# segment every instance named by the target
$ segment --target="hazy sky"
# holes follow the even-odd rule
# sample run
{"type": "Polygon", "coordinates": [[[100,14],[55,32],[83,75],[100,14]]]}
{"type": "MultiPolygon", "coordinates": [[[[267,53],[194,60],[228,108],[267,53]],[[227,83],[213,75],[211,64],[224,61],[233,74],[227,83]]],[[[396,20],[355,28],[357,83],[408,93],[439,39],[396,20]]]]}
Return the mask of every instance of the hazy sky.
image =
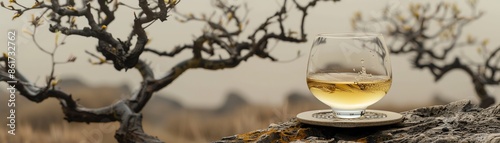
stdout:
{"type": "MultiPolygon", "coordinates": [[[[307,56],[290,63],[275,63],[254,57],[235,68],[216,71],[197,69],[188,70],[169,86],[160,91],[172,98],[180,100],[184,105],[200,107],[212,107],[222,102],[225,96],[229,91],[234,90],[241,92],[251,102],[262,104],[281,104],[285,96],[292,91],[309,92],[305,82],[305,72],[307,56]]],[[[470,79],[466,74],[460,71],[454,71],[443,78],[440,82],[436,83],[428,71],[412,69],[409,63],[409,56],[392,56],[393,72],[393,82],[391,90],[385,98],[377,104],[390,104],[403,105],[409,102],[426,102],[431,100],[436,93],[444,95],[446,100],[455,100],[465,98],[477,101],[470,79]]],[[[425,1],[369,0],[347,0],[337,3],[322,3],[310,12],[306,26],[309,42],[302,44],[292,44],[281,42],[271,53],[276,57],[283,60],[295,58],[298,50],[307,55],[313,38],[320,33],[328,33],[351,32],[350,19],[355,11],[360,11],[365,14],[377,14],[387,5],[391,5],[392,8],[407,9],[409,3],[425,1]]],[[[96,39],[75,36],[67,38],[67,44],[59,48],[56,59],[63,61],[72,54],[78,57],[76,63],[58,66],[55,74],[61,77],[76,76],[93,85],[129,83],[135,90],[140,82],[140,75],[134,70],[117,72],[111,65],[93,66],[88,63],[89,56],[83,52],[87,50],[95,52],[96,39]]],[[[176,45],[187,43],[193,40],[193,35],[201,33],[203,23],[178,23],[172,16],[169,21],[156,23],[146,30],[152,39],[150,47],[160,50],[170,50],[176,45]]],[[[38,84],[43,84],[44,77],[49,74],[50,57],[39,51],[28,37],[20,35],[18,43],[18,67],[28,78],[34,81],[39,77],[38,84]]],[[[499,24],[500,11],[497,7],[500,2],[493,0],[484,0],[479,2],[478,8],[487,12],[481,19],[471,24],[466,29],[465,33],[470,33],[481,38],[490,38],[490,48],[500,45],[498,33],[500,29],[499,24]]],[[[269,15],[273,14],[279,6],[277,1],[270,0],[247,0],[250,8],[249,18],[251,23],[246,30],[251,31],[269,15]]],[[[151,62],[157,77],[161,77],[175,64],[190,57],[191,53],[187,51],[173,58],[163,57],[158,57],[152,54],[144,54],[141,58],[151,62]]],[[[10,21],[13,12],[2,9],[0,17],[0,33],[7,33],[7,29],[15,29],[21,32],[23,28],[29,27],[28,21],[31,13],[39,13],[39,11],[28,12],[14,21],[10,21]]],[[[115,37],[125,39],[131,27],[133,12],[122,7],[117,19],[107,29],[112,32],[115,37]]],[[[179,12],[190,13],[211,12],[212,8],[207,0],[202,1],[184,0],[178,6],[179,12]]],[[[47,29],[48,25],[43,25],[39,31],[38,39],[46,49],[53,48],[54,36],[47,29]]],[[[299,13],[293,11],[290,16],[289,26],[298,27],[299,13]]],[[[500,88],[496,86],[487,88],[496,98],[500,100],[500,88]]],[[[465,1],[457,1],[461,7],[467,9],[465,1]]],[[[6,36],[0,37],[0,43],[6,43],[6,36]]],[[[6,46],[0,49],[1,53],[6,51],[6,46]]],[[[83,18],[78,20],[84,22],[83,18]]],[[[232,1],[238,4],[237,0],[232,1]]]]}

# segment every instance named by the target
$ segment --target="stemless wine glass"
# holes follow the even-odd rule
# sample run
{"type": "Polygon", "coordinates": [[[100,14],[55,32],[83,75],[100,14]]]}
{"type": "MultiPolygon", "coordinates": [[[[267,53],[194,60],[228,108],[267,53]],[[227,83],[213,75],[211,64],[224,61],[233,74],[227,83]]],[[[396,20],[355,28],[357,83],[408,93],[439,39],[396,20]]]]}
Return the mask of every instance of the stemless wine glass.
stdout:
{"type": "Polygon", "coordinates": [[[391,64],[388,51],[382,34],[360,33],[345,33],[343,34],[319,34],[313,44],[310,52],[307,70],[307,84],[311,92],[317,99],[331,107],[336,117],[341,118],[359,118],[364,114],[367,107],[377,102],[387,94],[392,82],[391,64]]]}

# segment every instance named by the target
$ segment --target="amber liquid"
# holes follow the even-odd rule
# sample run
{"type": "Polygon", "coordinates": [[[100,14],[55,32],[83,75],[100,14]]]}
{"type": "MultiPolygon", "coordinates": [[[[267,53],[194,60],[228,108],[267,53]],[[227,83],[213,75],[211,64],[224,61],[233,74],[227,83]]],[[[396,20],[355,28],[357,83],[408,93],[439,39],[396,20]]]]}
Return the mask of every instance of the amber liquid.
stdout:
{"type": "Polygon", "coordinates": [[[319,73],[307,76],[307,84],[310,90],[314,96],[322,102],[330,106],[334,109],[346,110],[363,109],[375,103],[384,97],[387,93],[391,85],[392,79],[388,76],[362,75],[355,73],[319,73]]]}

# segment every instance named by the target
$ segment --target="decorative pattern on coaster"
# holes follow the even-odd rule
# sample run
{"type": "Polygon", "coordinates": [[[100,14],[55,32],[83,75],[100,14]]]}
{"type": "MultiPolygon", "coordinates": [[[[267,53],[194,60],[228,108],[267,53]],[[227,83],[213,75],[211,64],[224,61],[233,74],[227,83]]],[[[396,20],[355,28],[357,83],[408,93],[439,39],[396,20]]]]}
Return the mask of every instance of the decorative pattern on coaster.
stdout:
{"type": "Polygon", "coordinates": [[[348,118],[350,119],[339,118],[335,116],[331,109],[325,110],[315,110],[303,112],[297,115],[297,119],[302,123],[314,125],[335,127],[348,128],[362,127],[379,126],[392,124],[399,123],[403,120],[403,115],[394,112],[378,110],[365,110],[365,113],[359,118],[348,118]]]}
{"type": "Polygon", "coordinates": [[[360,118],[353,118],[345,119],[336,117],[333,112],[329,111],[330,112],[322,112],[314,113],[312,116],[312,117],[320,119],[330,119],[347,120],[362,120],[373,119],[377,119],[386,118],[387,116],[387,115],[383,113],[379,113],[368,111],[363,114],[360,118]]]}

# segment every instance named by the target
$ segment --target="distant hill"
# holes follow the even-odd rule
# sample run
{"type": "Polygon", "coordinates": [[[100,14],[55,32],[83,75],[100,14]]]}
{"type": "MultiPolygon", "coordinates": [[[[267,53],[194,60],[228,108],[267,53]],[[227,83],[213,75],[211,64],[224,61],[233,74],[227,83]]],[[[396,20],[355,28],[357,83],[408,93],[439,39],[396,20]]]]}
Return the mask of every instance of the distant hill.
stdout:
{"type": "Polygon", "coordinates": [[[154,94],[152,97],[141,112],[142,112],[145,121],[160,125],[164,124],[166,120],[173,118],[181,112],[183,112],[186,110],[182,104],[176,100],[167,97],[167,96],[159,94],[154,94]]]}
{"type": "Polygon", "coordinates": [[[87,85],[80,79],[76,77],[68,77],[60,79],[58,83],[59,83],[58,86],[63,87],[87,87],[87,85]]]}
{"type": "Polygon", "coordinates": [[[286,98],[286,102],[289,104],[294,104],[308,102],[315,102],[317,101],[313,95],[311,94],[307,94],[296,91],[293,91],[289,93],[289,94],[286,98]]]}
{"type": "Polygon", "coordinates": [[[225,102],[219,108],[215,110],[215,113],[220,114],[227,113],[239,108],[246,106],[249,104],[243,97],[244,96],[239,93],[234,91],[231,91],[227,96],[225,102]]]}

